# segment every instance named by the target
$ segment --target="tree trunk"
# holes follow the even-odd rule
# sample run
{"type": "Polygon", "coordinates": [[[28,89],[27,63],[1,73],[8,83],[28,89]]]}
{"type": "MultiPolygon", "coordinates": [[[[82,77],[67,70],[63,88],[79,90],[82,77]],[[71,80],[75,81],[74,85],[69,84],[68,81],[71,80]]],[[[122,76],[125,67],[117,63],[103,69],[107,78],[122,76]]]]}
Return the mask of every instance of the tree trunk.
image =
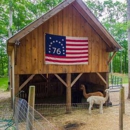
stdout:
{"type": "Polygon", "coordinates": [[[10,1],[9,8],[9,27],[8,34],[10,38],[12,35],[12,28],[11,30],[13,19],[12,17],[13,15],[12,2],[13,1],[10,1]]]}
{"type": "Polygon", "coordinates": [[[129,83],[128,86],[129,84],[128,89],[128,99],[130,99],[130,0],[127,0],[127,13],[128,27],[128,75],[129,83]]]}
{"type": "Polygon", "coordinates": [[[120,72],[122,75],[122,50],[120,53],[120,72]]]}
{"type": "MultiPolygon", "coordinates": [[[[9,55],[8,60],[8,73],[9,79],[8,86],[8,90],[12,91],[11,92],[11,106],[13,106],[13,99],[14,99],[13,95],[12,82],[12,72],[11,68],[12,70],[11,65],[11,59],[9,55]]],[[[10,0],[9,3],[9,28],[8,33],[9,39],[12,35],[12,30],[11,27],[12,29],[13,17],[13,13],[12,4],[12,0],[10,0]]]]}
{"type": "MultiPolygon", "coordinates": [[[[9,39],[12,35],[12,30],[11,29],[13,20],[12,16],[13,18],[13,12],[12,5],[12,1],[10,0],[9,3],[9,28],[8,33],[9,39]]],[[[8,75],[9,77],[10,78],[10,68],[11,63],[10,59],[11,60],[9,55],[8,60],[8,75]]],[[[8,90],[10,87],[11,86],[8,86],[8,90]]],[[[9,79],[9,81],[11,80],[9,79]]]]}

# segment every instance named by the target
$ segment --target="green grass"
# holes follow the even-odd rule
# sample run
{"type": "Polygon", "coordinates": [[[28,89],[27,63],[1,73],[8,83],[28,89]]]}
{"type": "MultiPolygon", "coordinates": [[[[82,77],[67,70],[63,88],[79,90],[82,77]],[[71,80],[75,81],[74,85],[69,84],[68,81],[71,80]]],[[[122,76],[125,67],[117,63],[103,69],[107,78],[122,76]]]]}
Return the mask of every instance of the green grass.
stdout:
{"type": "Polygon", "coordinates": [[[128,76],[124,76],[122,80],[124,84],[127,83],[128,83],[128,76]]]}
{"type": "Polygon", "coordinates": [[[0,91],[6,91],[8,87],[8,77],[0,77],[0,91]]]}

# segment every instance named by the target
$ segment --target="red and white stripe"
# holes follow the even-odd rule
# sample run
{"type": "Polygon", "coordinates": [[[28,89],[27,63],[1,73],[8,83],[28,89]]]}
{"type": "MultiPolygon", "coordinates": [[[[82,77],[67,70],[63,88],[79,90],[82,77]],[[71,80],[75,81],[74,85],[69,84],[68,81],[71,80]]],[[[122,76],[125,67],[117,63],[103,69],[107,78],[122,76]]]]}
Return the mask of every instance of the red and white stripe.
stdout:
{"type": "Polygon", "coordinates": [[[82,37],[66,37],[66,56],[60,56],[46,55],[45,62],[47,64],[53,64],[68,65],[84,64],[88,64],[88,38],[82,37]]]}

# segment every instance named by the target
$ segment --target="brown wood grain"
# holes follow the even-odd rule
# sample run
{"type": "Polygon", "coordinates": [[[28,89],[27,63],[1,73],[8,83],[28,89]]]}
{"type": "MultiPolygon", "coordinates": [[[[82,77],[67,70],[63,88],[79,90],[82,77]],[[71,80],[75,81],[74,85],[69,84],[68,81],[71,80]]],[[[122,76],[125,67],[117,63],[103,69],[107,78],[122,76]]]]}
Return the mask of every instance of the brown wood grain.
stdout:
{"type": "Polygon", "coordinates": [[[108,68],[109,68],[107,64],[109,54],[106,50],[106,45],[102,39],[86,20],[85,18],[81,16],[79,12],[71,5],[60,12],[56,15],[51,18],[43,24],[34,30],[25,37],[25,38],[20,41],[21,43],[18,48],[17,51],[18,63],[16,71],[17,74],[35,74],[60,73],[76,73],[103,72],[109,72],[108,68]],[[67,36],[82,37],[88,37],[89,49],[89,61],[88,65],[46,65],[45,62],[45,36],[46,32],[51,34],[67,36]]]}

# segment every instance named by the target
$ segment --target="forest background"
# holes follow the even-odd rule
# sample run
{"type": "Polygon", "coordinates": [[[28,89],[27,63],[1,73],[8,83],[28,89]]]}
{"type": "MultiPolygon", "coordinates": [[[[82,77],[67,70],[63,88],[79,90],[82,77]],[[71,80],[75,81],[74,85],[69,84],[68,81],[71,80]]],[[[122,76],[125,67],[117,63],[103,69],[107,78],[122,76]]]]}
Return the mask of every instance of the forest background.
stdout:
{"type": "MultiPolygon", "coordinates": [[[[22,29],[29,24],[34,21],[42,15],[54,7],[59,3],[63,1],[64,0],[0,0],[0,77],[8,76],[8,67],[9,69],[8,62],[8,58],[9,60],[6,50],[6,43],[7,39],[22,29]]],[[[122,47],[122,50],[118,51],[116,55],[112,61],[110,65],[110,72],[115,73],[123,73],[127,74],[128,72],[128,47],[127,36],[128,38],[127,29],[128,25],[127,20],[127,7],[126,2],[121,2],[117,1],[115,2],[112,0],[103,0],[105,1],[97,0],[84,0],[85,3],[95,15],[98,19],[115,39],[122,47]]]]}

